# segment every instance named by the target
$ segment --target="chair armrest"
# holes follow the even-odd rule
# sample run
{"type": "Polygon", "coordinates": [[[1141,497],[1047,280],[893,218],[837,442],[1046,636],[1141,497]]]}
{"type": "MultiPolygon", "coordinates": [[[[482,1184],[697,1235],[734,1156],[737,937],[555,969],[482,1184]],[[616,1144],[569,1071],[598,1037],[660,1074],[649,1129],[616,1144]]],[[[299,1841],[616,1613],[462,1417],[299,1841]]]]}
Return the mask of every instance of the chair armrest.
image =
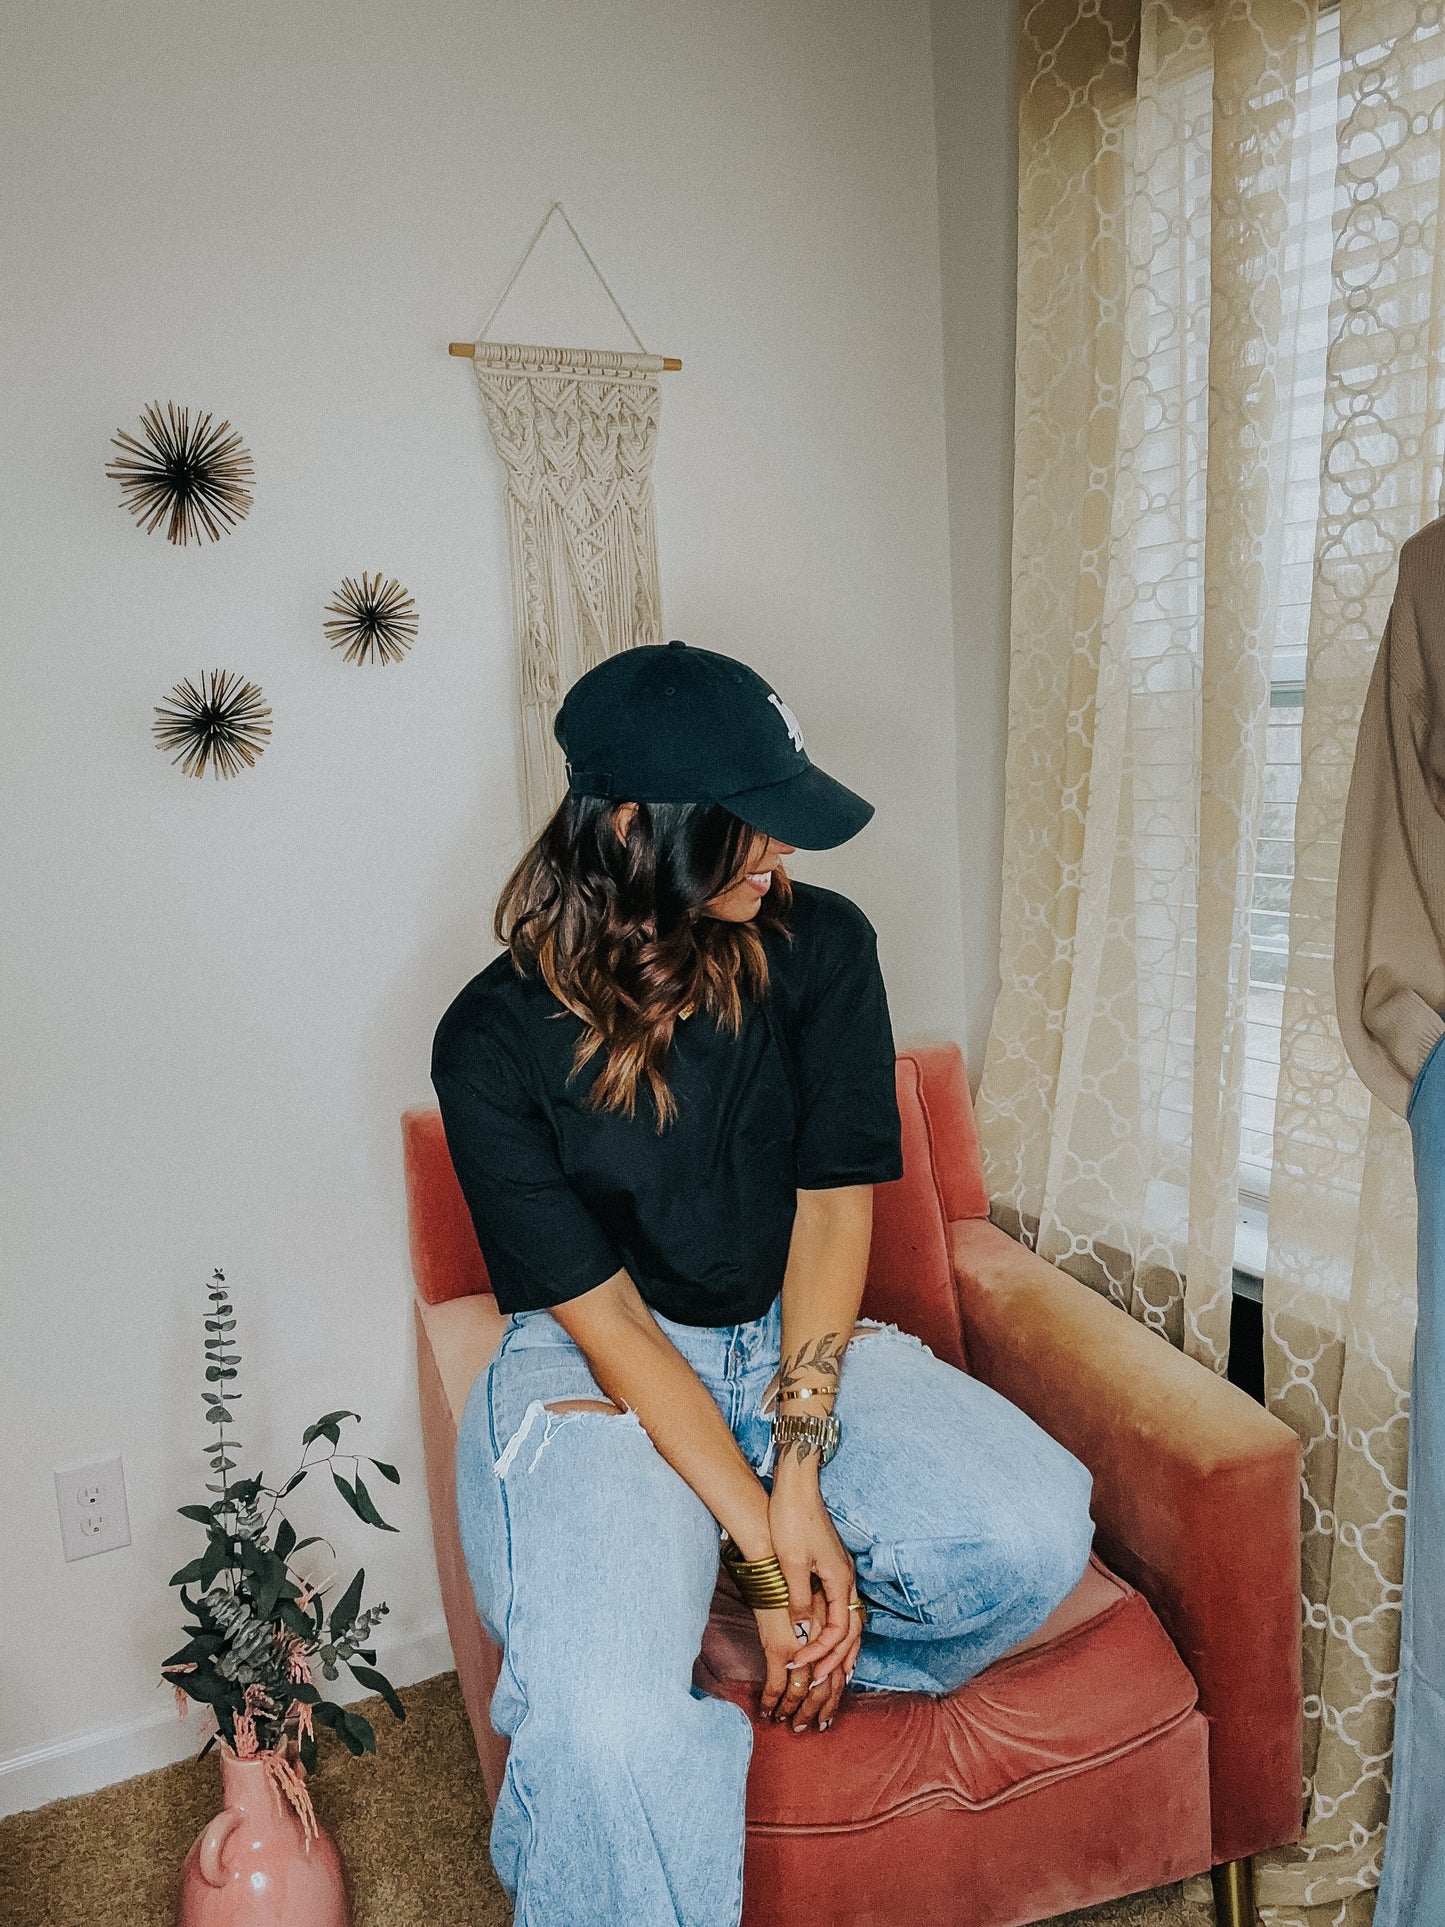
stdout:
{"type": "Polygon", "coordinates": [[[970,1368],[1080,1458],[1094,1476],[1093,1512],[1100,1555],[1148,1598],[1198,1684],[1200,1706],[1209,1722],[1212,1826],[1215,1862],[1237,1859],[1298,1837],[1301,1819],[1301,1626],[1299,1440],[1289,1428],[1236,1388],[986,1221],[966,1219],[949,1228],[970,1368]]]}

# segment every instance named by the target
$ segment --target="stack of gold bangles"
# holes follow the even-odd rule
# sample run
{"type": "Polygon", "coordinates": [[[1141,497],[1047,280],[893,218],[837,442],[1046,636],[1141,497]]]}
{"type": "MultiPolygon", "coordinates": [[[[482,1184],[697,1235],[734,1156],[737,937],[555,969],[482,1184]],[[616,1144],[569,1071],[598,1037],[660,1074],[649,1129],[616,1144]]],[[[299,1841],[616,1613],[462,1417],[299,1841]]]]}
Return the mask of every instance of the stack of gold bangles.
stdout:
{"type": "MultiPolygon", "coordinates": [[[[725,1532],[721,1544],[721,1560],[734,1581],[745,1604],[754,1611],[790,1608],[790,1598],[787,1583],[775,1553],[756,1561],[744,1561],[737,1546],[725,1532]]],[[[866,1608],[855,1592],[848,1609],[866,1616],[866,1608]]]]}
{"type": "Polygon", "coordinates": [[[735,1583],[745,1604],[752,1610],[788,1609],[790,1603],[788,1587],[776,1554],[771,1552],[765,1559],[750,1561],[743,1559],[740,1548],[725,1534],[721,1546],[721,1560],[735,1583]]]}

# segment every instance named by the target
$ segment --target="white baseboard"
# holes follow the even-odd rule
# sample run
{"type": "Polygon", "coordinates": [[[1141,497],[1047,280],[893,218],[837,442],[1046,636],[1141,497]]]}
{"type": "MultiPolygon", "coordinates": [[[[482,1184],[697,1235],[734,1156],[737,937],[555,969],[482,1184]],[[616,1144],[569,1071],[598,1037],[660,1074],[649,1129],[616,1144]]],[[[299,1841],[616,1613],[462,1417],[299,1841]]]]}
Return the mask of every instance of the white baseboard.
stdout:
{"type": "MultiPolygon", "coordinates": [[[[199,1749],[200,1708],[194,1707],[185,1722],[177,1717],[171,1695],[158,1690],[156,1699],[166,1702],[154,1711],[132,1719],[62,1737],[47,1744],[0,1758],[0,1817],[26,1811],[62,1797],[91,1792],[194,1755],[199,1749]]],[[[378,1666],[395,1685],[404,1686],[451,1669],[454,1663],[444,1621],[438,1621],[378,1648],[378,1666]]],[[[363,1697],[366,1691],[345,1675],[327,1689],[341,1703],[363,1697]]]]}

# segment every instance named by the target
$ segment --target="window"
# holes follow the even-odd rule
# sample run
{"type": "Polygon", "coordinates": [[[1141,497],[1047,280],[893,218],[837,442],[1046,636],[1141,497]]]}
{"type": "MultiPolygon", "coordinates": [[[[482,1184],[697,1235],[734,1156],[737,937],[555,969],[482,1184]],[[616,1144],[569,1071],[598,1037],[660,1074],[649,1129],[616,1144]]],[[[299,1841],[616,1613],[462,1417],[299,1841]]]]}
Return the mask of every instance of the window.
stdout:
{"type": "Polygon", "coordinates": [[[1295,291],[1295,350],[1290,387],[1282,561],[1277,631],[1272,657],[1264,798],[1252,895],[1245,1079],[1239,1169],[1242,1228],[1236,1263],[1249,1272],[1262,1269],[1280,1056],[1284,988],[1287,972],[1295,806],[1299,790],[1305,670],[1318,506],[1331,274],[1339,48],[1339,13],[1332,9],[1318,18],[1314,67],[1305,87],[1306,166],[1295,190],[1286,261],[1287,282],[1295,291]]]}

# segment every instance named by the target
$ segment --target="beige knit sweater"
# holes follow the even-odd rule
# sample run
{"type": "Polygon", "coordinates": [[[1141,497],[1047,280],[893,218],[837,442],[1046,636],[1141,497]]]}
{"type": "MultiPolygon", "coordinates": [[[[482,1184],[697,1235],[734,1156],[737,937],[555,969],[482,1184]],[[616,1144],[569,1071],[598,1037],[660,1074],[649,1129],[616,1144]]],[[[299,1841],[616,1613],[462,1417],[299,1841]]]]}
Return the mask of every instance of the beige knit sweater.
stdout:
{"type": "Polygon", "coordinates": [[[1445,766],[1445,521],[1443,516],[1422,529],[1401,548],[1397,586],[1363,709],[1342,834],[1336,920],[1334,974],[1340,1031],[1352,1065],[1368,1088],[1403,1116],[1416,1076],[1445,1028],[1445,766]]]}

